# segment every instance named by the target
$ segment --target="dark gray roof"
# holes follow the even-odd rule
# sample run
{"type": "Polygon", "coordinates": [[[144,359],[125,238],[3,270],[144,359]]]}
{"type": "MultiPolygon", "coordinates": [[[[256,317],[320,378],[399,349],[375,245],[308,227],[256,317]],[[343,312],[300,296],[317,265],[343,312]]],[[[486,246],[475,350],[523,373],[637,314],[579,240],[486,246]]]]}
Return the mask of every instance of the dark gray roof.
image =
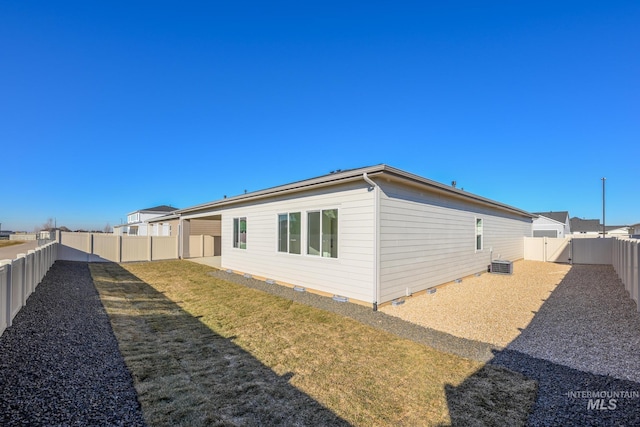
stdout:
{"type": "Polygon", "coordinates": [[[166,205],[161,205],[154,207],[145,209],[141,209],[140,212],[172,212],[178,210],[178,208],[173,207],[166,205]]]}
{"type": "Polygon", "coordinates": [[[564,224],[569,214],[568,211],[551,211],[549,212],[534,212],[535,215],[542,216],[549,218],[553,220],[564,224]]]}
{"type": "Polygon", "coordinates": [[[601,232],[602,228],[599,219],[583,219],[576,217],[570,219],[570,226],[572,232],[601,232]]]}

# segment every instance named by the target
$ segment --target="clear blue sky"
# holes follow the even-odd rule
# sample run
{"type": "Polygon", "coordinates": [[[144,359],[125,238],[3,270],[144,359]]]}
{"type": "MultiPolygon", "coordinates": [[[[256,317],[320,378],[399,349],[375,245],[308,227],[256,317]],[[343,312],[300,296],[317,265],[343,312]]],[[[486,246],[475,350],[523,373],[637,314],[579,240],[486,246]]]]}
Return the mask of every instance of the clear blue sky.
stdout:
{"type": "Polygon", "coordinates": [[[602,177],[606,177],[607,225],[640,223],[640,1],[510,1],[496,2],[260,1],[0,1],[0,221],[3,229],[30,231],[51,218],[70,228],[99,229],[126,221],[126,213],[162,204],[184,207],[324,174],[334,170],[384,163],[446,184],[454,180],[467,191],[530,211],[568,210],[571,216],[602,218],[602,177]]]}

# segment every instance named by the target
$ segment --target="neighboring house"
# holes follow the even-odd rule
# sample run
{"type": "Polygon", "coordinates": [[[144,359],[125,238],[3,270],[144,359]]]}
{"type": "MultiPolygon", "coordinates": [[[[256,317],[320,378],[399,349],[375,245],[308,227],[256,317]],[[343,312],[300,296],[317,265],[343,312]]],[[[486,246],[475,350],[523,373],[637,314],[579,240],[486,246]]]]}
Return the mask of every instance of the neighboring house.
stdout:
{"type": "Polygon", "coordinates": [[[126,224],[114,226],[114,234],[119,235],[142,236],[152,235],[161,236],[167,236],[172,235],[171,225],[167,224],[159,224],[152,229],[148,226],[148,221],[152,219],[169,214],[179,209],[166,205],[162,205],[151,208],[138,210],[128,214],[126,224]]]}
{"type": "Polygon", "coordinates": [[[598,219],[583,219],[576,217],[570,219],[571,229],[571,233],[574,235],[593,235],[597,236],[602,234],[602,226],[598,219]]]}
{"type": "Polygon", "coordinates": [[[556,212],[550,211],[552,212],[534,212],[534,214],[539,216],[533,220],[533,237],[554,237],[563,238],[571,234],[571,228],[569,214],[567,211],[560,211],[556,212]]]}
{"type": "Polygon", "coordinates": [[[179,219],[175,214],[171,213],[170,214],[158,216],[147,220],[148,230],[149,235],[154,236],[177,236],[179,231],[178,229],[179,225],[179,219]]]}
{"type": "Polygon", "coordinates": [[[218,219],[200,219],[194,218],[181,224],[178,215],[173,213],[168,215],[152,219],[148,221],[152,233],[158,230],[158,227],[170,227],[171,232],[171,236],[183,235],[190,237],[190,243],[186,244],[182,256],[184,258],[208,256],[219,256],[221,252],[221,221],[218,219]]]}
{"type": "Polygon", "coordinates": [[[606,226],[606,231],[607,235],[609,235],[613,237],[620,237],[624,236],[627,237],[631,235],[630,230],[631,226],[623,226],[617,225],[619,226],[606,226]]]}
{"type": "Polygon", "coordinates": [[[221,237],[221,268],[337,296],[374,306],[476,273],[485,272],[493,259],[514,260],[523,258],[523,237],[532,235],[533,214],[385,165],[379,165],[334,173],[179,210],[174,212],[180,219],[180,257],[189,257],[190,230],[192,221],[219,221],[221,237]]]}
{"type": "Polygon", "coordinates": [[[640,238],[640,223],[639,223],[637,224],[636,224],[629,226],[629,235],[635,238],[640,238]]]}

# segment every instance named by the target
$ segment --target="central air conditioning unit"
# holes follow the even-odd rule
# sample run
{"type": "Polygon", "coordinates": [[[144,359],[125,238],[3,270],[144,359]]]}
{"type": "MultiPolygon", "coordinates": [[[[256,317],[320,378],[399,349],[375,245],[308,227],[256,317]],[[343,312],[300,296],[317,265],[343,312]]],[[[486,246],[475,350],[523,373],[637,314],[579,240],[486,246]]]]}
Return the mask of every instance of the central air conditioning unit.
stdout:
{"type": "Polygon", "coordinates": [[[513,264],[511,261],[501,260],[491,260],[490,272],[496,274],[509,274],[509,275],[513,273],[513,264]]]}

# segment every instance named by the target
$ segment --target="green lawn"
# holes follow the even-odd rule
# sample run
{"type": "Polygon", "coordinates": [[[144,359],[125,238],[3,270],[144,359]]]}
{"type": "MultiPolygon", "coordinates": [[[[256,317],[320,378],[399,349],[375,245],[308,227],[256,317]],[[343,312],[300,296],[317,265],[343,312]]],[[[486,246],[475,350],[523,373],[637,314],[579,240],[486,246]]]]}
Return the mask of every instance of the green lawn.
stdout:
{"type": "Polygon", "coordinates": [[[516,373],[442,352],[367,326],[351,319],[208,276],[209,267],[185,261],[125,264],[90,264],[93,278],[110,318],[124,358],[133,376],[145,416],[150,425],[248,425],[263,424],[334,425],[343,422],[358,426],[439,425],[520,425],[524,424],[535,398],[537,384],[516,373]]]}

